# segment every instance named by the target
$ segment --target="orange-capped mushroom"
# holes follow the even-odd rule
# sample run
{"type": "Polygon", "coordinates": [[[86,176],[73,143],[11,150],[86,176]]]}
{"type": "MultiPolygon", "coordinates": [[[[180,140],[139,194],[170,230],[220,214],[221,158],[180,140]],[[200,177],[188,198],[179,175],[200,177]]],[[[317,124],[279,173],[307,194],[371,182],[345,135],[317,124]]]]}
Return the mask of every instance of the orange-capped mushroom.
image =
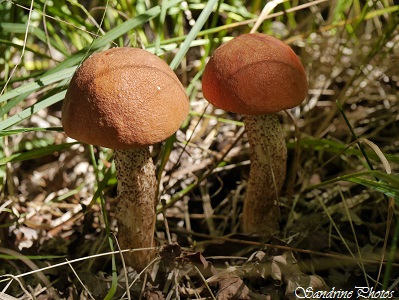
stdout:
{"type": "Polygon", "coordinates": [[[119,150],[143,147],[162,141],[176,132],[188,114],[189,104],[184,88],[169,65],[157,56],[143,49],[122,47],[123,48],[113,48],[90,56],[80,67],[76,72],[71,81],[62,108],[62,120],[64,129],[67,135],[82,142],[119,150]]]}
{"type": "Polygon", "coordinates": [[[251,162],[250,175],[247,186],[242,221],[244,233],[271,233],[279,229],[279,211],[278,198],[285,179],[287,154],[283,130],[275,113],[299,105],[307,95],[308,85],[305,70],[299,59],[291,48],[281,41],[271,36],[259,33],[241,35],[218,47],[211,57],[205,68],[202,79],[202,90],[205,98],[216,107],[236,113],[242,114],[250,146],[250,156],[251,162]]]}
{"type": "MultiPolygon", "coordinates": [[[[155,55],[145,50],[133,48],[114,48],[90,56],[78,69],[71,80],[62,108],[62,122],[67,135],[82,142],[115,149],[114,153],[118,184],[118,190],[116,214],[119,244],[122,249],[149,248],[153,246],[154,235],[156,198],[157,185],[154,166],[148,146],[164,140],[176,132],[188,114],[189,102],[184,89],[177,77],[167,64],[155,55]]],[[[125,258],[127,264],[138,270],[142,270],[156,253],[154,251],[144,250],[126,253],[125,258]]]]}
{"type": "Polygon", "coordinates": [[[293,50],[283,42],[269,35],[256,33],[241,35],[217,48],[207,64],[202,77],[202,85],[204,97],[216,107],[235,113],[251,115],[256,115],[273,113],[297,106],[303,101],[307,94],[308,87],[306,74],[303,66],[293,50]]]}

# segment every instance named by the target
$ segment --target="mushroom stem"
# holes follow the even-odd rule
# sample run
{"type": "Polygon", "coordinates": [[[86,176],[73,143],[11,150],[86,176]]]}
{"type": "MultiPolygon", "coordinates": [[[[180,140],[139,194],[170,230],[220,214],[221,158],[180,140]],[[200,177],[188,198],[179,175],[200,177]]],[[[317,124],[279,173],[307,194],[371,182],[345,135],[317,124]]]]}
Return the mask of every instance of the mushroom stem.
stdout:
{"type": "Polygon", "coordinates": [[[244,122],[250,147],[250,158],[251,162],[250,171],[250,175],[246,189],[246,195],[244,201],[243,216],[242,220],[244,233],[253,233],[270,234],[279,229],[279,211],[278,198],[284,182],[286,174],[286,168],[287,152],[284,135],[277,114],[266,114],[264,115],[244,115],[244,122]]]}
{"type": "MultiPolygon", "coordinates": [[[[121,249],[129,249],[146,248],[154,246],[153,243],[155,220],[156,192],[157,186],[156,181],[155,168],[148,147],[125,150],[115,150],[114,154],[116,170],[118,182],[118,191],[116,217],[118,224],[118,239],[121,249]]],[[[145,268],[150,261],[155,256],[155,251],[144,250],[129,252],[124,255],[127,264],[139,271],[145,268]]]]}

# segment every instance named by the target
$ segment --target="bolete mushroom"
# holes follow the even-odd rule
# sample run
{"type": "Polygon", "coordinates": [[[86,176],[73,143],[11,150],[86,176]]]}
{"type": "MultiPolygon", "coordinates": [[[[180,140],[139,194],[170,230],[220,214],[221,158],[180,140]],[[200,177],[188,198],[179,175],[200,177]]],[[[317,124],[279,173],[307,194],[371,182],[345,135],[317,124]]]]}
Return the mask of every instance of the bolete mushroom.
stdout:
{"type": "MultiPolygon", "coordinates": [[[[116,217],[118,225],[118,240],[122,249],[144,248],[153,246],[155,219],[156,196],[157,186],[154,166],[148,146],[164,140],[176,132],[188,114],[189,104],[184,88],[168,64],[155,55],[145,50],[133,48],[114,48],[90,56],[78,69],[71,80],[62,108],[62,123],[66,134],[70,137],[82,142],[114,149],[114,154],[118,183],[116,217]]],[[[127,252],[125,259],[127,264],[138,270],[143,269],[154,255],[153,251],[127,252]]]]}
{"type": "Polygon", "coordinates": [[[270,234],[279,229],[279,212],[278,197],[285,180],[287,154],[284,133],[279,123],[278,117],[275,113],[298,105],[303,101],[307,94],[308,85],[305,70],[299,59],[291,48],[281,41],[269,35],[256,33],[241,35],[225,43],[215,50],[205,68],[202,79],[202,88],[204,97],[216,107],[232,112],[242,114],[250,147],[250,155],[251,165],[244,203],[242,222],[244,232],[270,234]]]}

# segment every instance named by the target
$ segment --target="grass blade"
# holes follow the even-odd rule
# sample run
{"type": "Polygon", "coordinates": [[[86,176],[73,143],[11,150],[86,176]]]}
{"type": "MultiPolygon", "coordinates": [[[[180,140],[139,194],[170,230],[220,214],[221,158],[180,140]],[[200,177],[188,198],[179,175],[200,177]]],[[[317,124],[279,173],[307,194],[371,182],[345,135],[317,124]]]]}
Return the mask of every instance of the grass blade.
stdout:
{"type": "Polygon", "coordinates": [[[51,155],[55,153],[69,148],[73,145],[78,144],[78,142],[74,142],[70,143],[66,143],[57,145],[51,145],[41,148],[30,150],[26,152],[18,153],[13,154],[9,156],[1,158],[0,161],[0,166],[5,164],[9,162],[23,161],[35,159],[48,155],[51,155]]]}
{"type": "Polygon", "coordinates": [[[0,131],[8,128],[19,123],[23,120],[29,117],[40,110],[49,106],[56,103],[61,100],[65,98],[66,91],[62,91],[52,96],[33,105],[19,113],[1,122],[0,123],[0,131]]]}
{"type": "Polygon", "coordinates": [[[186,54],[193,40],[195,39],[209,17],[212,12],[214,7],[218,2],[217,0],[210,0],[208,2],[198,18],[195,24],[192,28],[184,41],[181,46],[180,49],[170,64],[170,66],[174,71],[180,63],[183,58],[186,54]]]}

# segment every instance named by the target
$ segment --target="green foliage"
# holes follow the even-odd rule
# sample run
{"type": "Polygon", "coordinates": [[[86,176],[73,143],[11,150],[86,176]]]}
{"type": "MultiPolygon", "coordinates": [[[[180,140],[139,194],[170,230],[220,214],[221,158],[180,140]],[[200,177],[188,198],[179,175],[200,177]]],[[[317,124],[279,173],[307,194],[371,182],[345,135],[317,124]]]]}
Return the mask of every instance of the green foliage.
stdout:
{"type": "Polygon", "coordinates": [[[313,186],[308,187],[309,191],[310,190],[341,181],[344,181],[356,183],[384,194],[388,197],[394,198],[397,206],[399,206],[399,178],[398,176],[377,171],[368,171],[366,172],[362,172],[356,173],[340,176],[313,186]]]}
{"type": "Polygon", "coordinates": [[[33,149],[23,153],[15,153],[9,156],[0,159],[0,166],[10,162],[22,161],[36,159],[44,156],[53,154],[56,152],[69,148],[76,143],[65,143],[67,144],[51,145],[46,147],[33,149]]]}

